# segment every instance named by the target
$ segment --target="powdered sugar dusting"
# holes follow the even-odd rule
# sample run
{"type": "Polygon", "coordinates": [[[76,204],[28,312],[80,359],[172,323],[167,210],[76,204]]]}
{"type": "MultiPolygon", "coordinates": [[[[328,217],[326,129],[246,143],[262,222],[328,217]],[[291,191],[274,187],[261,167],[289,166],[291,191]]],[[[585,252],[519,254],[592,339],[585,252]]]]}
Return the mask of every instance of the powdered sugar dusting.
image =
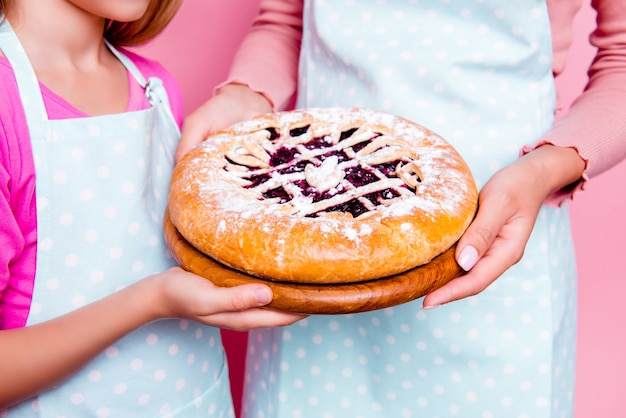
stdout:
{"type": "MultiPolygon", "coordinates": [[[[467,204],[467,196],[472,195],[473,179],[467,177],[465,162],[444,139],[424,128],[408,121],[389,114],[362,109],[321,109],[308,109],[303,112],[285,112],[278,114],[280,119],[275,129],[285,131],[289,128],[311,124],[314,132],[316,124],[331,126],[339,132],[349,128],[366,126],[370,132],[381,132],[390,137],[397,138],[411,145],[411,153],[415,156],[413,160],[419,168],[420,180],[412,193],[404,193],[387,205],[378,205],[372,211],[381,218],[410,216],[417,211],[426,214],[434,220],[438,213],[454,214],[467,204]]],[[[206,158],[199,158],[191,165],[199,172],[203,170],[215,171],[209,176],[198,176],[200,195],[220,196],[219,201],[224,211],[238,213],[242,221],[258,215],[304,219],[304,215],[313,211],[318,203],[306,196],[295,198],[287,203],[277,203],[277,199],[263,198],[253,190],[244,189],[237,171],[224,170],[222,160],[212,161],[213,167],[206,167],[206,158]]],[[[252,132],[267,129],[268,120],[261,118],[241,122],[230,128],[235,134],[217,136],[199,145],[206,156],[218,156],[226,144],[243,144],[252,132]]],[[[340,163],[335,156],[321,162],[319,166],[307,165],[303,171],[308,171],[307,182],[318,190],[332,195],[334,188],[344,180],[344,172],[337,169],[340,163]]],[[[347,239],[355,240],[372,232],[371,226],[355,227],[353,222],[347,226],[332,216],[320,216],[316,218],[307,218],[306,222],[317,223],[319,231],[329,233],[340,229],[347,239]]],[[[283,180],[280,176],[272,172],[270,181],[280,185],[283,180]]],[[[400,224],[402,231],[409,231],[413,226],[409,222],[400,224]]],[[[381,158],[396,149],[388,148],[376,155],[381,158]]],[[[373,215],[368,213],[363,219],[373,215]]]]}

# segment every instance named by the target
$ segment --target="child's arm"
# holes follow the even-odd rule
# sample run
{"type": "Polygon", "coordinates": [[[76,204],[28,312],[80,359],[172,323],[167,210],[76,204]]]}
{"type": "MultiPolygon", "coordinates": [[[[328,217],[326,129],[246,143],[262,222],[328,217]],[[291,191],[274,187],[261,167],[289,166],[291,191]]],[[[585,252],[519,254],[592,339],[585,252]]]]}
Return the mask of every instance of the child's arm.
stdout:
{"type": "Polygon", "coordinates": [[[22,328],[0,331],[0,409],[25,399],[59,383],[76,372],[102,351],[128,333],[154,320],[171,317],[192,319],[206,324],[238,330],[246,330],[251,328],[287,325],[303,317],[302,316],[255,308],[268,304],[272,297],[270,288],[262,285],[248,285],[235,288],[219,288],[202,278],[177,268],[146,278],[118,292],[72,312],[41,324],[22,328]]]}

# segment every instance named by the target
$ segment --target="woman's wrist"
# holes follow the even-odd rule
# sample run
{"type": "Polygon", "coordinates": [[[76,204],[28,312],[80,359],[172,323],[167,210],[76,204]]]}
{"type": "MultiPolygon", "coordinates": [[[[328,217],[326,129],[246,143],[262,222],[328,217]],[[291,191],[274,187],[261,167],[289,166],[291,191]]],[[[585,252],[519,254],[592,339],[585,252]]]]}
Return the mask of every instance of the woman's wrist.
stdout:
{"type": "Polygon", "coordinates": [[[566,147],[549,144],[544,144],[525,154],[522,158],[528,162],[533,166],[533,171],[538,174],[537,179],[546,190],[546,197],[581,180],[587,164],[574,147],[566,147]]]}
{"type": "Polygon", "coordinates": [[[216,95],[227,95],[239,103],[245,103],[245,107],[251,109],[251,112],[258,114],[273,112],[273,105],[269,98],[263,94],[253,89],[249,85],[233,82],[223,85],[216,90],[216,95]]]}

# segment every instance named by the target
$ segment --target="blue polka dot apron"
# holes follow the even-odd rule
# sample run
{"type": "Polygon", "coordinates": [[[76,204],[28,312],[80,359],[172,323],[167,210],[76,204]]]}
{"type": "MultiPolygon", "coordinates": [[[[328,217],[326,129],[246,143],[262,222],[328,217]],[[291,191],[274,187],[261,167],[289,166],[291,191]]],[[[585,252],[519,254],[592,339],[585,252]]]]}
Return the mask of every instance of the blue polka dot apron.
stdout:
{"type": "MultiPolygon", "coordinates": [[[[314,316],[286,328],[250,332],[243,411],[246,417],[382,417],[408,417],[536,418],[572,416],[576,314],[576,271],[567,210],[543,207],[523,259],[481,294],[431,310],[421,310],[421,300],[374,312],[336,316],[314,316]]],[[[361,106],[398,114],[425,125],[449,140],[469,163],[480,188],[498,169],[516,160],[521,145],[535,141],[552,125],[555,106],[555,91],[551,69],[551,44],[549,18],[544,0],[447,2],[359,0],[347,1],[305,1],[303,49],[301,55],[298,107],[331,106],[361,106]]]]}
{"type": "MultiPolygon", "coordinates": [[[[102,116],[49,121],[35,73],[10,26],[6,22],[0,29],[0,47],[14,68],[29,126],[36,169],[38,244],[35,288],[27,325],[33,325],[61,315],[112,293],[144,277],[163,271],[175,265],[162,236],[162,222],[175,147],[180,134],[167,101],[167,94],[158,78],[146,80],[127,57],[111,48],[145,91],[152,106],[145,110],[102,116]]],[[[186,320],[159,320],[143,327],[113,344],[81,371],[60,386],[15,406],[8,411],[8,417],[167,417],[234,416],[224,355],[218,330],[186,320]]]]}

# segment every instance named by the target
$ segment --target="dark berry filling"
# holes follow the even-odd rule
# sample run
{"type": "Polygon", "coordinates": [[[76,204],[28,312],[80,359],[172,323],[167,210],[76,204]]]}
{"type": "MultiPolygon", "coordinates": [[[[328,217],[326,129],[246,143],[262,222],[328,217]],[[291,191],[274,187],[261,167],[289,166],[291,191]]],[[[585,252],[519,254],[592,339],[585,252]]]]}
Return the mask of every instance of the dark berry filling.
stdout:
{"type": "Polygon", "coordinates": [[[266,129],[270,134],[269,140],[271,141],[275,141],[279,136],[279,134],[276,130],[275,128],[271,127],[266,129]]]}
{"type": "Polygon", "coordinates": [[[351,128],[350,130],[344,131],[340,134],[340,138],[339,141],[345,140],[346,139],[352,136],[358,129],[359,128],[351,128]]]}
{"type": "Polygon", "coordinates": [[[288,148],[283,146],[277,149],[271,156],[269,164],[271,167],[275,167],[293,161],[299,153],[297,149],[293,148],[288,148]]]}
{"type": "Polygon", "coordinates": [[[259,175],[251,176],[247,179],[251,182],[250,184],[245,187],[247,188],[253,188],[269,180],[272,177],[268,174],[261,174],[259,175]]]}
{"type": "MultiPolygon", "coordinates": [[[[366,207],[357,200],[353,199],[340,205],[334,206],[329,208],[324,211],[329,212],[346,212],[351,213],[354,218],[355,218],[369,211],[366,207]]],[[[317,213],[309,215],[309,217],[317,217],[317,213]]]]}
{"type": "Polygon", "coordinates": [[[293,137],[297,137],[302,135],[306,133],[308,130],[310,126],[311,125],[307,125],[307,126],[296,128],[290,130],[290,136],[293,137]]]}
{"type": "Polygon", "coordinates": [[[290,201],[292,197],[281,187],[277,187],[279,188],[272,189],[267,191],[263,193],[263,196],[267,199],[275,198],[279,198],[280,202],[282,203],[290,201]]]}
{"type": "MultiPolygon", "coordinates": [[[[360,187],[380,180],[376,173],[377,170],[389,178],[397,177],[394,170],[400,161],[392,161],[371,167],[364,167],[360,165],[348,167],[345,171],[345,180],[354,187],[360,187]]],[[[305,166],[312,162],[304,160],[298,160],[300,154],[297,148],[283,145],[270,155],[269,165],[274,168],[276,173],[285,174],[303,171],[305,166]]],[[[306,180],[297,180],[292,184],[299,189],[301,194],[311,198],[315,203],[344,193],[350,189],[341,184],[329,191],[321,192],[307,183],[306,180]]],[[[370,210],[362,202],[355,198],[344,203],[325,209],[324,212],[349,212],[355,218],[370,210]]],[[[399,196],[398,192],[392,189],[386,189],[365,195],[361,198],[369,201],[375,206],[385,201],[399,196]]],[[[278,199],[280,203],[287,203],[294,198],[284,187],[280,186],[263,192],[263,197],[267,199],[278,199]]],[[[316,137],[301,145],[310,150],[323,150],[331,147],[324,137],[316,137]]],[[[246,188],[253,188],[268,181],[272,175],[268,173],[254,174],[246,177],[251,183],[246,188]]],[[[337,150],[333,149],[317,158],[324,160],[331,156],[336,156],[339,163],[350,159],[343,149],[337,150]]],[[[375,138],[382,134],[376,133],[371,139],[359,142],[351,147],[353,151],[357,152],[369,144],[375,138]]],[[[306,133],[310,125],[290,130],[291,137],[301,136],[306,133]]],[[[353,135],[357,128],[341,132],[340,141],[347,139],[353,135]]],[[[280,137],[275,128],[268,128],[271,142],[280,137]]],[[[311,213],[309,217],[317,217],[319,213],[311,213]]]]}
{"type": "Polygon", "coordinates": [[[358,187],[375,182],[379,179],[374,173],[374,172],[361,166],[354,166],[356,167],[351,167],[346,170],[346,178],[350,183],[356,187],[358,187]]]}
{"type": "Polygon", "coordinates": [[[303,144],[305,148],[312,150],[318,149],[322,149],[327,147],[327,142],[324,138],[320,137],[315,137],[317,138],[314,138],[310,141],[304,144],[303,144]]]}

